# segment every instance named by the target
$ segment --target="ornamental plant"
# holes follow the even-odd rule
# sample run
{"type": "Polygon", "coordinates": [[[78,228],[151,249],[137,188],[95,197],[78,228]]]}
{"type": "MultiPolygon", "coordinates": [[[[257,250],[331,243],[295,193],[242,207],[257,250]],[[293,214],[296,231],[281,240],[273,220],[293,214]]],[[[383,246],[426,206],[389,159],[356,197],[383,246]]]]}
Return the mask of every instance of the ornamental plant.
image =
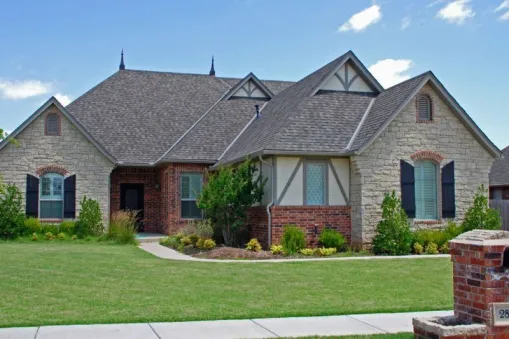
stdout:
{"type": "Polygon", "coordinates": [[[250,240],[246,246],[246,249],[250,251],[259,252],[262,248],[261,244],[260,244],[256,238],[254,238],[250,240]]]}
{"type": "Polygon", "coordinates": [[[216,246],[216,244],[214,240],[210,239],[207,239],[204,241],[203,248],[206,249],[210,250],[215,248],[216,246]]]}
{"type": "Polygon", "coordinates": [[[282,254],[283,252],[283,246],[279,245],[274,245],[276,244],[272,245],[271,244],[270,251],[271,253],[275,255],[282,254]]]}
{"type": "Polygon", "coordinates": [[[198,199],[198,204],[199,208],[204,209],[206,213],[216,224],[221,231],[224,241],[227,246],[233,245],[235,231],[245,225],[247,211],[255,204],[261,202],[263,194],[263,188],[266,182],[258,173],[256,166],[248,159],[238,167],[231,166],[221,167],[218,171],[209,173],[208,180],[203,189],[198,199]]]}
{"type": "Polygon", "coordinates": [[[334,248],[338,251],[340,251],[344,248],[346,241],[343,235],[337,231],[333,229],[330,229],[324,228],[321,233],[319,237],[319,241],[321,245],[327,248],[334,248]]]}
{"type": "Polygon", "coordinates": [[[281,242],[284,250],[286,254],[294,254],[298,252],[306,246],[306,241],[304,232],[299,228],[295,225],[285,225],[284,228],[282,240],[281,242]]]}
{"type": "Polygon", "coordinates": [[[102,214],[100,209],[99,204],[96,200],[90,199],[84,196],[80,203],[81,211],[75,224],[75,234],[80,238],[84,238],[88,236],[97,236],[102,235],[104,231],[104,227],[102,223],[102,214]]]}
{"type": "Polygon", "coordinates": [[[407,216],[401,205],[401,201],[394,190],[392,193],[386,193],[382,205],[382,219],[378,224],[376,228],[376,234],[373,240],[373,249],[376,254],[395,255],[402,255],[409,254],[411,250],[412,240],[412,236],[407,216]]]}
{"type": "Polygon", "coordinates": [[[482,184],[478,189],[474,197],[473,204],[466,213],[464,221],[462,225],[463,231],[466,232],[475,229],[479,229],[496,230],[501,229],[502,224],[502,220],[498,211],[489,207],[488,195],[488,191],[482,184]]]}
{"type": "Polygon", "coordinates": [[[22,196],[20,191],[14,184],[4,184],[0,176],[0,238],[12,239],[16,238],[24,233],[24,220],[25,218],[22,206],[22,196]]]}

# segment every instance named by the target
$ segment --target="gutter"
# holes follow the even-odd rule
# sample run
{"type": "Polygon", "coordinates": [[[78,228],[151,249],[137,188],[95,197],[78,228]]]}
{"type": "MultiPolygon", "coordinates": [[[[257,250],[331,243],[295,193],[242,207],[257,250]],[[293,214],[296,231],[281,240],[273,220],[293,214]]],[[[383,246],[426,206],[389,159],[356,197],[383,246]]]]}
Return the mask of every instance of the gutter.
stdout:
{"type": "MultiPolygon", "coordinates": [[[[269,249],[272,244],[272,219],[271,208],[274,204],[274,193],[273,191],[271,195],[272,199],[271,202],[267,205],[266,210],[266,212],[268,216],[268,247],[269,249]]],[[[259,159],[261,163],[264,163],[268,165],[271,169],[271,190],[274,191],[274,166],[268,162],[264,161],[261,154],[260,156],[259,154],[259,159]]]]}

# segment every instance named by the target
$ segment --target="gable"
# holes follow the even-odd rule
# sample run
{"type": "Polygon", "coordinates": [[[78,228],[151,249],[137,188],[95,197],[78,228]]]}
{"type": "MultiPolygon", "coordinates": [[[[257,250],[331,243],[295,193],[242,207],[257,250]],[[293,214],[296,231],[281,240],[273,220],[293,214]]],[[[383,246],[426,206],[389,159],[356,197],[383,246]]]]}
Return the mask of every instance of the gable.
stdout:
{"type": "Polygon", "coordinates": [[[343,65],[321,86],[320,90],[333,91],[359,92],[372,93],[373,91],[367,83],[360,74],[356,71],[351,62],[348,62],[343,65]]]}
{"type": "Polygon", "coordinates": [[[255,83],[252,79],[251,79],[246,82],[235,92],[231,95],[231,97],[236,98],[246,98],[265,99],[269,99],[269,97],[262,88],[255,83]]]}

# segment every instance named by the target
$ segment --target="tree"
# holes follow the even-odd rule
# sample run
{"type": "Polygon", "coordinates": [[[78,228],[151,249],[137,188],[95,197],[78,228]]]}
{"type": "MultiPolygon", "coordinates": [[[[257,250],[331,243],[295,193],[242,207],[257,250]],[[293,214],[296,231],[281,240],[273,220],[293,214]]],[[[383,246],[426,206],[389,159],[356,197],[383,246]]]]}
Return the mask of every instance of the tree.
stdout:
{"type": "MultiPolygon", "coordinates": [[[[9,136],[9,134],[2,129],[0,127],[0,141],[1,141],[8,138],[9,136]]],[[[15,139],[11,137],[10,139],[9,137],[9,141],[16,146],[19,146],[19,142],[15,139]]]]}
{"type": "Polygon", "coordinates": [[[489,207],[488,195],[488,191],[482,184],[478,189],[474,197],[473,204],[468,210],[465,215],[465,219],[462,226],[465,233],[466,232],[475,229],[483,229],[494,230],[501,229],[502,224],[502,220],[498,211],[489,207]]]}
{"type": "Polygon", "coordinates": [[[209,174],[208,182],[204,187],[198,199],[198,206],[206,211],[208,217],[212,218],[216,225],[220,227],[225,244],[229,246],[233,244],[234,231],[245,224],[247,211],[251,207],[256,203],[261,202],[263,194],[263,188],[266,182],[259,174],[256,166],[249,159],[237,167],[229,166],[219,168],[218,172],[213,172],[209,174]]]}

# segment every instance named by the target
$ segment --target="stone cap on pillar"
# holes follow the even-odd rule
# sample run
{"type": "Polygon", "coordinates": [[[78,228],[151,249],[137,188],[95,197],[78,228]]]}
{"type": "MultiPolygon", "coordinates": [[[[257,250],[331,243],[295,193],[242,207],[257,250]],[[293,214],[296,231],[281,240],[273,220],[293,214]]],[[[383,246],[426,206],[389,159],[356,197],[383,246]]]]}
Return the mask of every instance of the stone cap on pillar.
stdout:
{"type": "Polygon", "coordinates": [[[449,242],[452,244],[456,243],[463,244],[467,244],[483,246],[509,245],[509,232],[500,230],[479,230],[473,230],[462,234],[449,242]]]}

